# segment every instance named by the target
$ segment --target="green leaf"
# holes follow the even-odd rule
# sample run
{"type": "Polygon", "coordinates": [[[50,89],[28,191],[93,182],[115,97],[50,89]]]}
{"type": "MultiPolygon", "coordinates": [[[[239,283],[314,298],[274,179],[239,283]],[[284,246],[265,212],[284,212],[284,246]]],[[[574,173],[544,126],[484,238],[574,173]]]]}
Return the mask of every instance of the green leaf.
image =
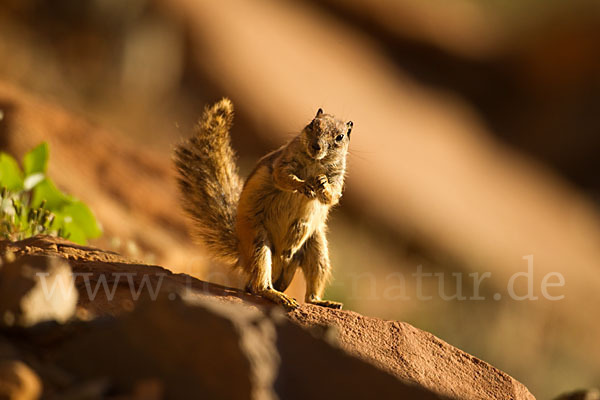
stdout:
{"type": "Polygon", "coordinates": [[[61,209],[74,201],[71,197],[64,194],[56,187],[52,181],[47,178],[36,185],[33,190],[32,207],[39,207],[42,201],[46,199],[46,209],[53,211],[57,211],[61,209]]]}
{"type": "Polygon", "coordinates": [[[87,244],[87,240],[85,232],[68,216],[65,216],[62,225],[62,236],[75,243],[83,245],[87,244]]]}
{"type": "Polygon", "coordinates": [[[5,153],[0,153],[0,185],[5,187],[11,191],[17,191],[22,190],[23,186],[23,175],[15,159],[9,155],[5,153]]]}
{"type": "Polygon", "coordinates": [[[61,212],[67,221],[67,217],[71,217],[72,223],[76,225],[83,233],[88,238],[94,238],[99,237],[102,233],[91,210],[81,201],[76,201],[62,208],[61,212]]]}
{"type": "Polygon", "coordinates": [[[30,151],[24,156],[23,161],[24,171],[26,176],[28,176],[37,173],[45,173],[46,171],[49,151],[47,142],[44,142],[39,145],[30,151]]]}
{"type": "Polygon", "coordinates": [[[48,160],[48,147],[47,143],[43,143],[26,154],[23,159],[24,173],[20,169],[16,160],[7,154],[0,153],[0,187],[5,186],[9,192],[3,192],[3,198],[0,205],[0,237],[6,237],[12,240],[19,240],[42,232],[51,233],[57,233],[76,243],[85,244],[89,238],[99,237],[102,233],[101,229],[90,209],[82,202],[58,189],[51,179],[46,176],[46,172],[48,160]],[[46,219],[50,212],[54,216],[51,223],[46,219]]]}

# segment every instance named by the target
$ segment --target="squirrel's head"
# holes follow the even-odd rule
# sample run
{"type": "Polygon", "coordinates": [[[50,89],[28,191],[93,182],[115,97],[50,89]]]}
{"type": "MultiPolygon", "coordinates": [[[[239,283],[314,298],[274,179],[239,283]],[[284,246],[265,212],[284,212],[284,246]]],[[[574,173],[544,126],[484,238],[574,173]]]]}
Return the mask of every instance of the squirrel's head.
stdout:
{"type": "Polygon", "coordinates": [[[324,113],[322,109],[319,109],[314,119],[304,128],[302,138],[308,155],[313,159],[320,160],[325,158],[334,159],[338,159],[346,156],[350,139],[351,131],[353,127],[353,122],[349,121],[345,122],[334,117],[334,116],[324,113]]]}

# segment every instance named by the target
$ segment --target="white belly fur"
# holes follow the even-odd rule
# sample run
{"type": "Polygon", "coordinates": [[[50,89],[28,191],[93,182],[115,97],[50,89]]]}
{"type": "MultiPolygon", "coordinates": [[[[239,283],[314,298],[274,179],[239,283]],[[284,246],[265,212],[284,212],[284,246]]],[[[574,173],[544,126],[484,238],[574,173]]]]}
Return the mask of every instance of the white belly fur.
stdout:
{"type": "Polygon", "coordinates": [[[272,244],[272,249],[276,255],[281,255],[282,252],[288,250],[289,244],[285,243],[294,224],[300,222],[306,227],[303,230],[304,234],[296,240],[291,247],[295,251],[300,248],[305,241],[314,233],[317,228],[321,226],[327,217],[329,207],[320,203],[317,199],[311,200],[296,192],[286,192],[275,189],[273,195],[275,201],[267,202],[271,206],[265,209],[265,226],[272,244]]]}

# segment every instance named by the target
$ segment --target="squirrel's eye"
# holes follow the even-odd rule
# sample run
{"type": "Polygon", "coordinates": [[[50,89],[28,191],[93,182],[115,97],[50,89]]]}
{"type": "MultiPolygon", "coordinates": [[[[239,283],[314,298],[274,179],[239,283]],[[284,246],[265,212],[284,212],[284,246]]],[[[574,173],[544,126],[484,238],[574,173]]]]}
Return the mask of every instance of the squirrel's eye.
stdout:
{"type": "Polygon", "coordinates": [[[342,141],[344,137],[344,134],[341,134],[339,135],[334,139],[338,142],[342,141]]]}

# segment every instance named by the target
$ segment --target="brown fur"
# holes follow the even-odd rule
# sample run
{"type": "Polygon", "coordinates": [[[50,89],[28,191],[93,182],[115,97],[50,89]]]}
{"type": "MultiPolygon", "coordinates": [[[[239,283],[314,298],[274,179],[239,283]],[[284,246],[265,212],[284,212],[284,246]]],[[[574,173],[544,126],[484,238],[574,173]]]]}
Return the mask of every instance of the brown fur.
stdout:
{"type": "Polygon", "coordinates": [[[307,283],[305,301],[334,308],[342,308],[340,303],[322,300],[322,294],[331,273],[325,230],[329,209],[338,202],[342,194],[348,145],[352,122],[345,123],[319,110],[316,117],[293,140],[260,160],[240,192],[233,153],[229,145],[228,132],[231,122],[231,103],[225,99],[206,111],[196,136],[177,148],[175,158],[180,176],[179,181],[186,209],[197,222],[199,236],[218,257],[236,261],[248,277],[247,289],[291,309],[298,306],[296,300],[284,294],[299,266],[303,270],[307,283]],[[219,116],[222,109],[230,110],[223,117],[219,116]]]}
{"type": "Polygon", "coordinates": [[[184,209],[194,221],[194,235],[207,246],[214,256],[231,263],[236,263],[238,259],[238,243],[234,232],[236,208],[243,183],[238,175],[235,156],[230,144],[229,130],[233,120],[233,105],[227,98],[210,107],[205,108],[203,116],[195,128],[194,135],[175,148],[174,160],[178,173],[178,182],[184,209]]]}

